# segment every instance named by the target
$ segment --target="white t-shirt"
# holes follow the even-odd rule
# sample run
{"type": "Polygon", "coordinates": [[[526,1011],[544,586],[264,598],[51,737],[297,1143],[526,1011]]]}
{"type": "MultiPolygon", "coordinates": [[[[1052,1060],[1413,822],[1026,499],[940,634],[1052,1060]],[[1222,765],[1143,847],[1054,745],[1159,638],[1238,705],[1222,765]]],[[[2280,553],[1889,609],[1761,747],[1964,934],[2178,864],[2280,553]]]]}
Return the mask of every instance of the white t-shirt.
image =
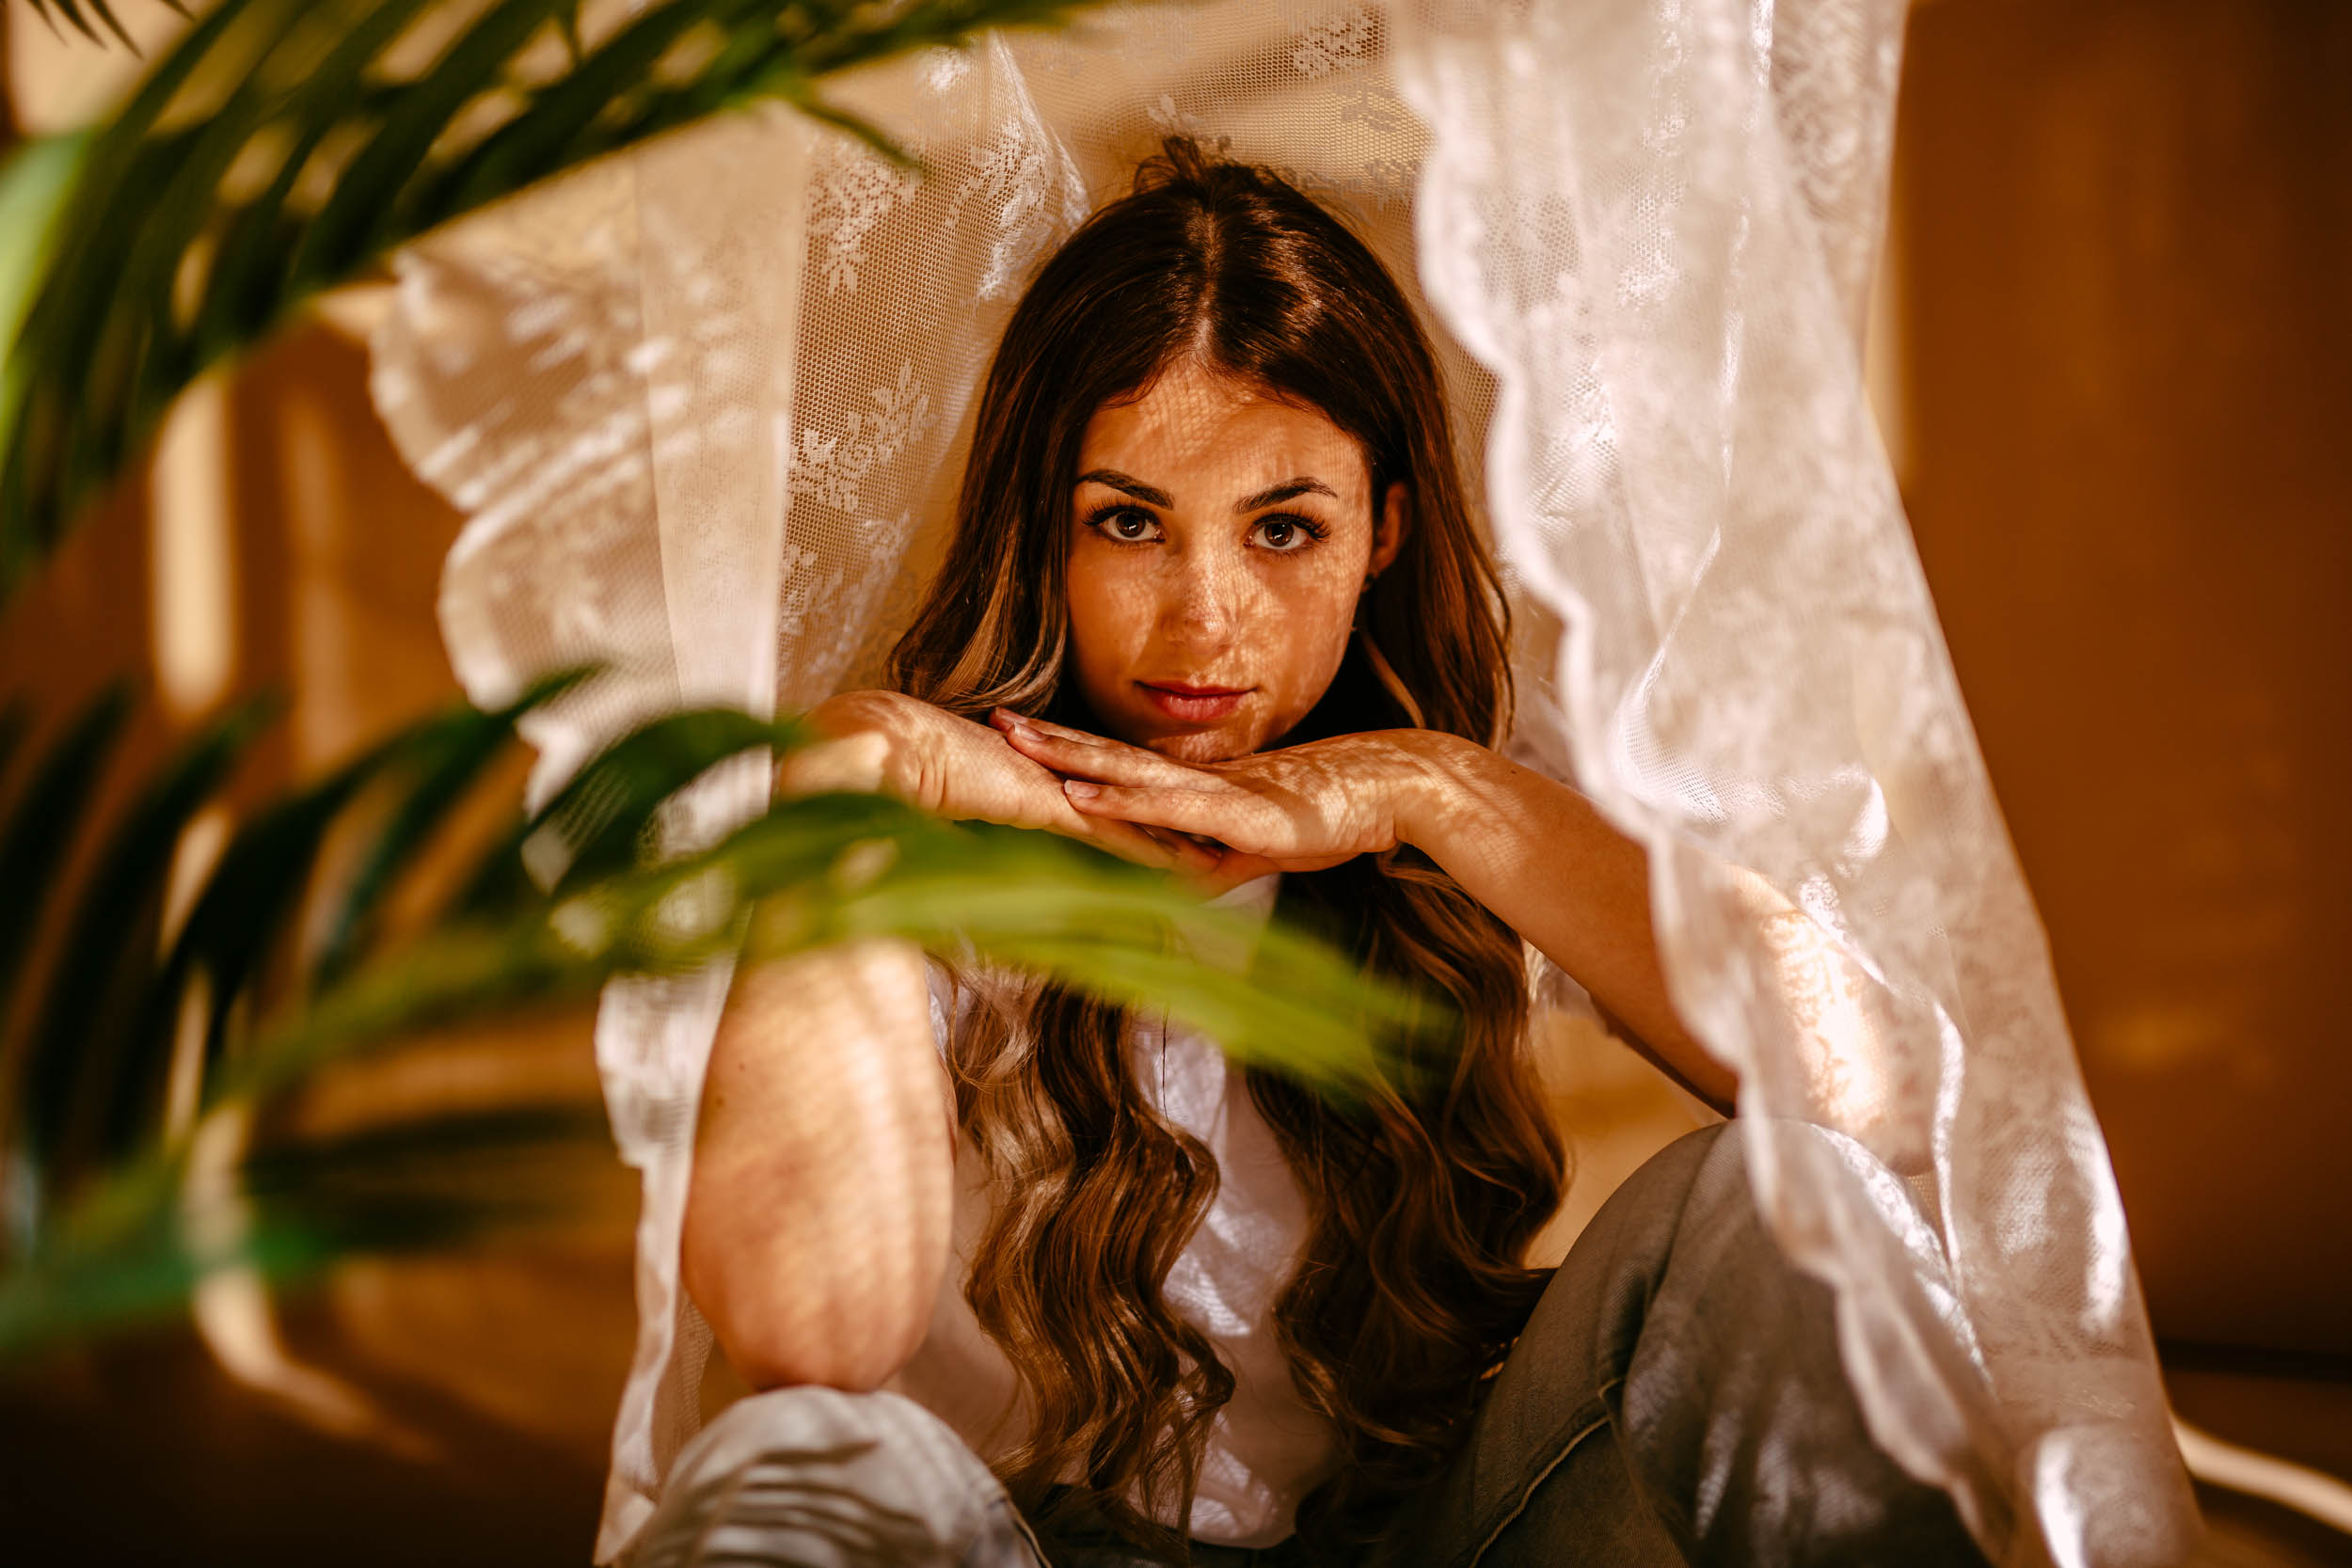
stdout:
{"type": "MultiPolygon", "coordinates": [[[[1235,1379],[1234,1396],[1214,1418],[1187,1530],[1197,1540],[1236,1546],[1267,1546],[1290,1535],[1296,1503],[1327,1473],[1336,1453],[1334,1433],[1300,1399],[1276,1336],[1272,1307],[1295,1269],[1307,1229],[1303,1193],[1248,1094],[1244,1076],[1214,1044],[1190,1032],[1137,1019],[1131,1061],[1145,1097],[1169,1120],[1201,1141],[1215,1158],[1220,1180],[1213,1203],[1164,1283],[1169,1307],[1205,1335],[1235,1379]]],[[[891,1386],[938,1414],[984,1458],[999,1457],[1022,1437],[1013,1370],[977,1323],[962,1293],[973,1250],[983,1234],[993,1199],[979,1159],[967,1148],[959,1157],[954,1254],[927,1340],[891,1386]]],[[[1231,891],[1216,905],[1268,913],[1279,880],[1270,876],[1231,891]]],[[[946,973],[933,966],[933,1016],[944,1048],[951,1023],[946,973]]]]}

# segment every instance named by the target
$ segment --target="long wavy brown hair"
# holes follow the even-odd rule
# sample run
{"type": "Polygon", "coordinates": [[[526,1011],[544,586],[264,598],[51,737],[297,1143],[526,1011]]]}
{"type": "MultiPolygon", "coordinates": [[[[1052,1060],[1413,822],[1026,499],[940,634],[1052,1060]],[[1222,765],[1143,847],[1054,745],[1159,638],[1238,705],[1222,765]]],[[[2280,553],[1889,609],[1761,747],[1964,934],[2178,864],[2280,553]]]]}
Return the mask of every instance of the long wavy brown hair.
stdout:
{"type": "MultiPolygon", "coordinates": [[[[1048,261],[1016,309],[987,376],[946,563],[891,663],[902,691],[976,718],[997,705],[1085,726],[1089,715],[1062,669],[1067,632],[1064,571],[1079,441],[1097,408],[1136,396],[1184,356],[1326,415],[1368,453],[1375,499],[1403,481],[1411,518],[1399,557],[1366,594],[1357,641],[1321,703],[1282,742],[1417,723],[1491,744],[1509,705],[1507,610],[1458,472],[1438,362],[1404,295],[1369,249],[1335,217],[1281,179],[1173,139],[1139,171],[1134,193],[1100,210],[1048,261]]],[[[1301,1538],[1327,1548],[1370,1538],[1390,1500],[1440,1466],[1548,1278],[1521,1259],[1563,1192],[1565,1160],[1526,1058],[1527,990],[1520,941],[1426,859],[1401,851],[1283,879],[1278,914],[1325,930],[1375,970],[1445,999],[1460,1024],[1438,1067],[1342,1105],[1276,1073],[1251,1070],[1248,1085],[1304,1191],[1311,1221],[1302,1259],[1275,1312],[1298,1389],[1336,1430],[1343,1462],[1298,1511],[1301,1538]]],[[[1112,1006],[1049,985],[971,1014],[951,1049],[960,1118],[1002,1194],[966,1286],[977,1317],[1017,1370],[1028,1434],[997,1470],[1047,1539],[1077,1517],[1148,1552],[1181,1560],[1192,1497],[1208,1425],[1235,1385],[1204,1336],[1171,1311],[1161,1285],[1213,1198],[1218,1178],[1206,1148],[1154,1111],[1129,1072],[1127,1017],[1112,1006]]]]}

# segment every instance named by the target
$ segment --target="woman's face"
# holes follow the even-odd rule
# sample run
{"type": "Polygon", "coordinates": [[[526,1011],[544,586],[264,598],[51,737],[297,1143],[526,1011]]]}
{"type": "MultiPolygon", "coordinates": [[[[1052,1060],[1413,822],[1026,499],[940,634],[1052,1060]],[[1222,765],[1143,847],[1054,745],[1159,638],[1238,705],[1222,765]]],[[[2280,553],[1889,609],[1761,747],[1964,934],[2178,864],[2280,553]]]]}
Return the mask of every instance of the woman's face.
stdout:
{"type": "Polygon", "coordinates": [[[1187,362],[1166,372],[1141,399],[1100,408],[1083,434],[1067,567],[1071,640],[1067,667],[1105,733],[1187,763],[1246,755],[1282,736],[1313,707],[1340,669],[1365,579],[1394,559],[1404,525],[1404,486],[1392,484],[1375,511],[1363,448],[1321,414],[1187,362]]]}

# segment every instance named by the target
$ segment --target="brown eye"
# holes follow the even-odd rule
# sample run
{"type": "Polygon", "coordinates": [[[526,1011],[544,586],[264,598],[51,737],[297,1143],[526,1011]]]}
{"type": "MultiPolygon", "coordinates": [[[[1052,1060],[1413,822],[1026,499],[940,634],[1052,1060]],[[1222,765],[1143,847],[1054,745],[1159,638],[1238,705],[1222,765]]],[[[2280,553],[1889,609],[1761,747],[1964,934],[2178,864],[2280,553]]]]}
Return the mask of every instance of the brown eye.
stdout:
{"type": "Polygon", "coordinates": [[[1272,553],[1299,553],[1323,537],[1323,531],[1303,518],[1279,515],[1260,519],[1251,531],[1259,547],[1272,553]]]}
{"type": "Polygon", "coordinates": [[[1112,542],[1121,544],[1137,544],[1157,542],[1161,536],[1158,521],[1152,514],[1136,507],[1114,506],[1099,510],[1086,519],[1086,525],[1112,542]]]}

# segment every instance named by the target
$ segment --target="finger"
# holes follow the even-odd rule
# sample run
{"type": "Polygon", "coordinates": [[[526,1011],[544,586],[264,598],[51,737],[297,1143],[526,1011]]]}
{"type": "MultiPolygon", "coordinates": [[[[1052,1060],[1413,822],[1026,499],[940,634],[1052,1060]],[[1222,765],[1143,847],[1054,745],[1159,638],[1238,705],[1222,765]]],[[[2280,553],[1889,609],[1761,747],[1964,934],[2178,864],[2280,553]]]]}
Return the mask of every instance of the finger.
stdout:
{"type": "Polygon", "coordinates": [[[1105,736],[1059,724],[1001,706],[992,709],[989,722],[1001,730],[1022,727],[1074,743],[1117,746],[1125,744],[1105,736]]]}
{"type": "Polygon", "coordinates": [[[1207,844],[1192,835],[1158,828],[1137,828],[1168,849],[1174,859],[1175,868],[1197,879],[1215,874],[1224,853],[1221,847],[1207,844]]]}
{"type": "Polygon", "coordinates": [[[1199,783],[1200,777],[1179,764],[1173,764],[1144,751],[1071,741],[1023,726],[1006,731],[1007,743],[1022,755],[1061,775],[1125,784],[1182,787],[1199,783]]]}
{"type": "Polygon", "coordinates": [[[1173,849],[1143,829],[1128,822],[1081,818],[1078,824],[1068,828],[1054,826],[1048,830],[1093,845],[1120,859],[1155,869],[1169,870],[1180,869],[1181,860],[1173,849]]]}
{"type": "Polygon", "coordinates": [[[1204,846],[1188,835],[1128,825],[1151,837],[1168,856],[1168,870],[1197,881],[1212,877],[1218,867],[1223,852],[1221,848],[1204,846]]]}
{"type": "Polygon", "coordinates": [[[1019,716],[1009,716],[998,725],[1009,744],[1022,754],[1057,772],[1104,782],[1134,785],[1156,784],[1168,787],[1200,787],[1208,775],[1141,748],[1056,728],[1051,731],[1019,716]]]}
{"type": "Polygon", "coordinates": [[[1213,838],[1225,845],[1245,847],[1263,847],[1263,825],[1260,818],[1260,802],[1239,791],[1124,786],[1070,778],[1063,783],[1063,793],[1073,808],[1089,816],[1114,816],[1132,822],[1213,838]]]}
{"type": "Polygon", "coordinates": [[[1229,849],[1216,859],[1216,863],[1201,879],[1210,892],[1219,894],[1282,869],[1278,864],[1263,856],[1229,849]]]}
{"type": "Polygon", "coordinates": [[[1168,830],[1144,826],[1113,818],[1078,818],[1094,827],[1141,834],[1161,851],[1168,868],[1197,879],[1213,875],[1226,852],[1222,846],[1204,842],[1191,835],[1168,830]]]}
{"type": "Polygon", "coordinates": [[[1185,773],[1198,771],[1188,766],[1165,757],[1146,747],[1025,715],[1000,706],[991,712],[990,724],[1009,737],[1016,735],[1034,743],[1057,741],[1073,750],[1114,754],[1133,759],[1139,765],[1153,765],[1185,773]]]}
{"type": "Polygon", "coordinates": [[[1125,858],[1179,874],[1215,893],[1229,885],[1219,879],[1221,867],[1232,853],[1221,846],[1170,830],[1145,827],[1114,818],[1077,818],[1118,841],[1102,843],[1102,847],[1125,858]],[[1154,858],[1135,847],[1129,834],[1139,835],[1159,852],[1154,858]]]}
{"type": "Polygon", "coordinates": [[[1184,857],[1137,825],[1111,817],[1090,816],[1078,812],[1062,790],[1063,778],[1041,764],[1013,752],[1014,763],[1022,777],[1017,799],[1005,802],[1004,809],[990,818],[1091,843],[1127,861],[1168,870],[1184,863],[1184,857]]]}
{"type": "Polygon", "coordinates": [[[1048,830],[1085,841],[1133,863],[1198,878],[1210,875],[1218,862],[1222,847],[1204,847],[1184,835],[1153,829],[1117,818],[1087,816],[1073,811],[1067,812],[1068,825],[1053,824],[1048,830]]]}

